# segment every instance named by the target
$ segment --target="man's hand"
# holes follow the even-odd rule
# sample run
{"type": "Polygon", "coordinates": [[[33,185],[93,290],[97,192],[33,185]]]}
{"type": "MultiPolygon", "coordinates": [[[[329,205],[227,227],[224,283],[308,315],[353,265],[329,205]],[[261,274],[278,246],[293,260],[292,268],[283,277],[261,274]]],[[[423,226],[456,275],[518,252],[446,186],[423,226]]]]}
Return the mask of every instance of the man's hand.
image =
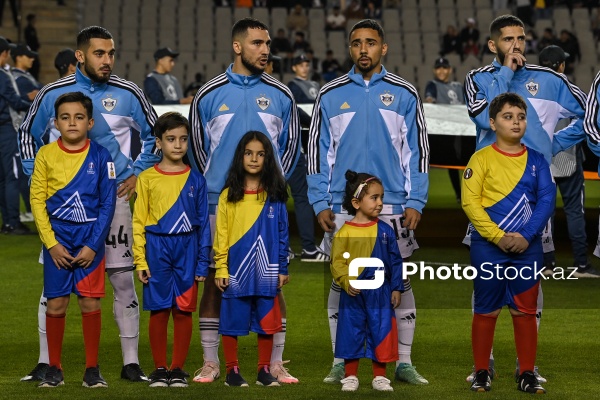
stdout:
{"type": "Polygon", "coordinates": [[[204,282],[206,279],[206,277],[204,276],[195,276],[195,281],[200,282],[204,282]]]}
{"type": "Polygon", "coordinates": [[[182,98],[179,100],[180,104],[191,104],[194,98],[194,96],[190,96],[182,98]]]}
{"type": "Polygon", "coordinates": [[[137,272],[138,276],[138,280],[142,282],[143,284],[147,284],[151,275],[149,268],[148,270],[138,270],[137,272]]]}
{"type": "Polygon", "coordinates": [[[404,216],[404,220],[403,227],[409,230],[415,230],[421,218],[421,214],[416,210],[412,208],[405,208],[403,216],[404,216]]]}
{"type": "Polygon", "coordinates": [[[322,211],[317,215],[317,219],[319,224],[324,231],[329,233],[332,232],[335,227],[335,221],[334,223],[335,216],[331,209],[326,209],[322,211]]]}
{"type": "Polygon", "coordinates": [[[509,248],[512,248],[514,240],[513,238],[505,234],[500,240],[497,245],[502,251],[506,253],[510,252],[509,248]]]}
{"type": "Polygon", "coordinates": [[[59,243],[49,249],[50,256],[58,269],[64,268],[65,269],[71,269],[72,267],[71,263],[74,259],[62,244],[59,243]]]}
{"type": "Polygon", "coordinates": [[[27,94],[28,99],[31,101],[33,101],[35,97],[39,91],[40,90],[34,89],[36,90],[33,90],[28,93],[27,94]]]}
{"type": "Polygon", "coordinates": [[[83,268],[87,268],[91,265],[96,254],[96,252],[90,248],[86,246],[84,246],[73,260],[71,264],[73,265],[77,265],[83,268]]]}
{"type": "Polygon", "coordinates": [[[120,199],[125,196],[125,200],[128,202],[135,193],[137,177],[134,174],[123,181],[119,186],[117,191],[117,195],[120,199]]]}
{"type": "Polygon", "coordinates": [[[510,68],[514,72],[519,68],[525,65],[526,61],[525,57],[522,53],[520,49],[515,49],[516,39],[511,46],[508,53],[505,54],[503,66],[510,68]]]}

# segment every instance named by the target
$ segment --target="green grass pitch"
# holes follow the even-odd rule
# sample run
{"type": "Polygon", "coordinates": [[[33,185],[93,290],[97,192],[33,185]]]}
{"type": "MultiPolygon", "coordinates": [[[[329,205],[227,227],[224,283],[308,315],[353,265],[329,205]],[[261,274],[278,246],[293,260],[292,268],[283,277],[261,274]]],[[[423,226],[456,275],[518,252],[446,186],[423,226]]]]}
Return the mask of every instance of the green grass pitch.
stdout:
{"type": "MultiPolygon", "coordinates": [[[[251,385],[247,389],[225,387],[223,376],[213,384],[205,385],[191,383],[189,388],[149,388],[146,384],[125,382],[119,378],[122,359],[117,327],[112,318],[111,300],[112,289],[107,281],[107,293],[103,303],[103,327],[100,351],[101,371],[108,383],[109,388],[92,390],[81,387],[84,368],[84,354],[79,311],[74,297],[69,308],[63,351],[65,386],[54,389],[38,389],[35,384],[18,382],[36,363],[38,354],[37,305],[42,284],[42,270],[37,261],[41,243],[37,237],[1,236],[0,241],[0,306],[1,310],[0,349],[3,371],[0,377],[0,399],[63,399],[67,398],[146,399],[204,398],[209,399],[311,399],[340,398],[467,399],[481,396],[470,391],[465,379],[472,366],[470,338],[472,284],[465,280],[435,281],[411,279],[417,304],[418,316],[412,358],[420,373],[430,381],[430,385],[417,387],[397,382],[393,383],[394,393],[376,393],[371,388],[370,362],[362,359],[359,374],[361,385],[357,393],[342,393],[339,386],[321,383],[331,366],[332,355],[326,311],[326,297],[330,281],[328,267],[320,264],[305,264],[293,259],[290,269],[291,281],[284,290],[288,308],[288,331],[284,359],[289,359],[290,372],[300,379],[300,384],[276,388],[254,386],[257,356],[255,335],[240,339],[239,354],[241,371],[251,385]]],[[[568,281],[544,281],[543,286],[545,305],[540,331],[537,364],[548,381],[544,386],[548,391],[547,398],[560,399],[597,398],[600,391],[599,374],[600,342],[598,336],[599,322],[600,278],[568,281]]],[[[468,263],[468,252],[452,239],[441,240],[447,230],[463,223],[461,212],[453,197],[445,171],[433,170],[431,176],[430,202],[423,216],[423,231],[429,235],[413,258],[437,264],[468,263]],[[449,228],[440,233],[430,227],[435,222],[449,228]],[[430,221],[443,216],[444,221],[430,221]]],[[[499,378],[493,381],[491,392],[483,396],[489,399],[505,399],[526,398],[526,394],[517,391],[513,377],[515,360],[512,325],[508,312],[504,309],[497,324],[494,351],[499,378]]],[[[148,340],[148,312],[142,312],[139,355],[142,367],[149,374],[153,367],[148,340]]],[[[202,364],[202,354],[195,314],[194,333],[186,368],[191,373],[202,364]]],[[[588,182],[588,214],[596,213],[600,200],[599,182],[588,182]]],[[[557,253],[559,264],[571,263],[568,248],[557,253]]],[[[298,251],[298,239],[294,236],[293,245],[298,251]]],[[[141,284],[136,285],[141,299],[141,284]]],[[[388,378],[394,373],[390,365],[388,378]]],[[[464,231],[462,225],[455,230],[464,231]]]]}

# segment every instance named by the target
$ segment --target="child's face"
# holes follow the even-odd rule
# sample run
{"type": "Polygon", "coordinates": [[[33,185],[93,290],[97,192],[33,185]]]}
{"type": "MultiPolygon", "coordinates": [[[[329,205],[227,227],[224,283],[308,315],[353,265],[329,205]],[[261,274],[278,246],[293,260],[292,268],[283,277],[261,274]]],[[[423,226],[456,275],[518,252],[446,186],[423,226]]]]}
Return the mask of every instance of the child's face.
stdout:
{"type": "Polygon", "coordinates": [[[77,145],[87,140],[88,131],[94,126],[94,120],[89,118],[85,107],[80,102],[69,102],[59,105],[57,118],[55,121],[55,127],[60,132],[63,143],[73,145],[77,145]]]}
{"type": "Polygon", "coordinates": [[[157,147],[162,150],[163,158],[172,162],[180,162],[186,154],[188,147],[188,130],[182,126],[164,132],[161,139],[157,137],[156,140],[157,147]]]}
{"type": "Polygon", "coordinates": [[[490,126],[496,133],[498,139],[511,143],[520,142],[521,138],[524,136],[527,124],[526,115],[525,111],[521,108],[506,103],[503,107],[494,118],[490,118],[490,126]]]}
{"type": "Polygon", "coordinates": [[[252,140],[245,146],[243,162],[244,169],[247,173],[251,175],[255,175],[260,174],[264,166],[265,150],[261,142],[257,140],[252,140]]]}
{"type": "Polygon", "coordinates": [[[360,200],[355,198],[351,201],[358,214],[360,213],[370,219],[374,219],[378,217],[382,210],[383,205],[384,189],[379,183],[375,182],[369,184],[364,195],[360,200]]]}

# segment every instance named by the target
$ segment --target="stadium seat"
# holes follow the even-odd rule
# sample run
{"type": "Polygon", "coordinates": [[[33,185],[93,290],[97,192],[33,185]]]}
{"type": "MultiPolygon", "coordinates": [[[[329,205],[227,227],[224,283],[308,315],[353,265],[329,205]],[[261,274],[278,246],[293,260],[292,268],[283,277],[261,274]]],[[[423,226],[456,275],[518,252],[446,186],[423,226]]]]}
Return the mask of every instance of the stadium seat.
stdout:
{"type": "Polygon", "coordinates": [[[176,25],[180,23],[176,18],[176,10],[171,3],[163,2],[160,7],[158,15],[159,19],[158,23],[161,30],[161,34],[165,32],[174,32],[176,25]]]}
{"type": "Polygon", "coordinates": [[[246,18],[251,16],[250,9],[251,8],[241,7],[235,7],[233,10],[233,21],[237,21],[241,19],[246,18]]]}
{"type": "Polygon", "coordinates": [[[401,13],[402,27],[402,31],[406,33],[407,32],[420,32],[418,9],[405,9],[403,8],[401,13]]]}
{"type": "Polygon", "coordinates": [[[277,30],[281,28],[287,31],[286,23],[287,19],[287,10],[284,8],[273,8],[271,11],[271,26],[270,28],[272,32],[277,32],[277,30]]]}
{"type": "Polygon", "coordinates": [[[271,28],[270,17],[268,9],[265,7],[256,7],[252,9],[252,17],[268,25],[271,30],[271,28]]]}
{"type": "Polygon", "coordinates": [[[397,9],[384,9],[382,13],[382,22],[386,32],[400,32],[400,19],[399,14],[397,9]]]}

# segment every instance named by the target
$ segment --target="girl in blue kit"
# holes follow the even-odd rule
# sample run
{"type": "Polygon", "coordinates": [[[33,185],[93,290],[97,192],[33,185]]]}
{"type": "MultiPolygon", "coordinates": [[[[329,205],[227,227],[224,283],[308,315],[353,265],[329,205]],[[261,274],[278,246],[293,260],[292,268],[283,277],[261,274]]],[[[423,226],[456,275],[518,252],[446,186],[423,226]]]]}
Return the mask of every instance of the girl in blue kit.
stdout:
{"type": "Polygon", "coordinates": [[[357,376],[359,359],[365,357],[373,360],[373,389],[381,391],[394,391],[385,375],[386,363],[396,361],[398,357],[397,328],[394,310],[400,305],[403,287],[402,274],[402,261],[393,227],[378,219],[383,206],[384,189],[379,178],[365,173],[358,173],[348,170],[345,175],[347,181],[343,203],[343,207],[354,218],[344,224],[333,239],[331,271],[335,282],[342,288],[338,318],[335,357],[344,359],[345,367],[345,378],[341,380],[343,391],[357,391],[359,384],[357,376]],[[379,260],[377,268],[368,268],[363,261],[355,274],[350,268],[359,261],[355,258],[370,258],[379,260]],[[371,289],[356,289],[357,283],[374,283],[380,280],[379,286],[371,289]],[[354,278],[350,274],[359,276],[354,278]]]}
{"type": "Polygon", "coordinates": [[[243,136],[235,151],[224,189],[219,198],[216,219],[216,227],[214,245],[215,276],[216,286],[223,292],[221,306],[219,332],[222,338],[227,370],[225,385],[248,387],[247,383],[239,372],[237,353],[237,337],[247,335],[252,331],[258,333],[258,350],[259,354],[257,384],[267,386],[280,386],[277,380],[270,372],[270,364],[273,341],[273,335],[283,328],[277,292],[288,280],[288,222],[286,206],[287,194],[286,186],[270,140],[263,132],[250,131],[243,136]]]}

